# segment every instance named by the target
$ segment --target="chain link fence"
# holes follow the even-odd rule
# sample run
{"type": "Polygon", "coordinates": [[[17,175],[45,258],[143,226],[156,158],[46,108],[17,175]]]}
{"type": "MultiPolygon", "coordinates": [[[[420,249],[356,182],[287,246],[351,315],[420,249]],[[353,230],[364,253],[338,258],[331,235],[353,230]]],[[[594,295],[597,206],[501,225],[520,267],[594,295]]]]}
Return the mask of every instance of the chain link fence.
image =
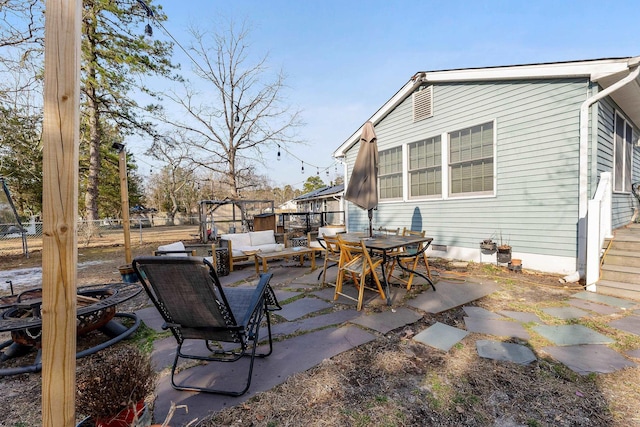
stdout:
{"type": "MultiPolygon", "coordinates": [[[[146,233],[153,232],[166,232],[168,241],[172,238],[172,233],[177,232],[177,239],[190,240],[197,237],[199,222],[197,216],[176,218],[174,222],[175,226],[168,226],[166,217],[160,217],[150,218],[135,218],[130,220],[130,239],[132,243],[144,243],[146,233]]],[[[0,234],[0,255],[17,254],[25,252],[25,246],[29,252],[42,249],[43,228],[42,222],[32,221],[23,225],[23,232],[15,225],[8,226],[0,223],[0,230],[6,230],[0,234]]],[[[97,221],[79,221],[77,231],[78,247],[84,247],[117,245],[123,243],[123,230],[122,219],[104,219],[97,221]]]]}

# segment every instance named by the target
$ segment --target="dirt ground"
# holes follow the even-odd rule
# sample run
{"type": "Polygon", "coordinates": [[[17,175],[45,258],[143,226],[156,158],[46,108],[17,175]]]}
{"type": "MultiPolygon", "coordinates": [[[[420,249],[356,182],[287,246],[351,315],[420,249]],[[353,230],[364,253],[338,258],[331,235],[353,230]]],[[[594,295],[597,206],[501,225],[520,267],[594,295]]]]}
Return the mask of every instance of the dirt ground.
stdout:
{"type": "MultiPolygon", "coordinates": [[[[537,337],[527,343],[537,355],[538,361],[526,366],[491,361],[477,356],[475,340],[490,338],[474,333],[446,353],[413,343],[411,336],[437,321],[453,326],[464,327],[462,309],[454,309],[438,315],[427,315],[417,323],[388,333],[369,343],[325,361],[309,371],[295,375],[279,386],[236,407],[227,409],[206,420],[201,420],[195,425],[210,426],[460,426],[640,426],[640,368],[628,369],[611,374],[578,375],[550,359],[540,349],[549,343],[537,337]]],[[[436,273],[448,279],[499,282],[501,290],[474,303],[478,306],[494,311],[505,309],[534,312],[543,318],[540,308],[561,304],[581,287],[561,285],[557,276],[527,271],[519,274],[491,265],[470,264],[467,268],[460,269],[443,260],[432,260],[431,265],[436,273]]],[[[0,426],[24,427],[41,425],[41,385],[39,373],[0,377],[0,426]]],[[[101,261],[79,271],[79,284],[119,282],[120,278],[117,267],[124,263],[124,249],[119,239],[79,248],[79,263],[101,261]]],[[[132,247],[133,256],[150,253],[161,243],[192,239],[195,227],[165,227],[161,230],[149,229],[132,247]]],[[[640,337],[622,333],[608,326],[609,316],[596,316],[584,321],[586,325],[617,340],[614,349],[622,351],[640,348],[640,337]]],[[[41,252],[35,250],[27,260],[22,255],[3,253],[0,246],[0,270],[41,266],[41,252]]],[[[127,302],[127,309],[136,309],[147,302],[142,295],[127,302]]],[[[22,357],[2,363],[2,367],[25,362],[22,357]]],[[[78,370],[92,359],[88,357],[78,361],[78,370]]],[[[8,339],[6,333],[0,335],[0,343],[8,339]]]]}

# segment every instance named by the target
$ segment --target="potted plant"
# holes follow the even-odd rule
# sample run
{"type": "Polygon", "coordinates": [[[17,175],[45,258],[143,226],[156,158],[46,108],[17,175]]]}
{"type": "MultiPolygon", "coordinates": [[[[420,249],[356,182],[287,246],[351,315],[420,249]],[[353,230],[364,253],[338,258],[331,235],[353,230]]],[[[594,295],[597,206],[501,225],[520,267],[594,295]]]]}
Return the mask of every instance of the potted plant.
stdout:
{"type": "Polygon", "coordinates": [[[483,254],[492,254],[496,252],[497,244],[490,239],[485,239],[480,244],[480,248],[483,254]]]}
{"type": "Polygon", "coordinates": [[[88,416],[77,427],[85,427],[91,426],[104,427],[146,426],[151,425],[151,412],[147,407],[145,400],[154,390],[155,386],[156,374],[151,364],[149,357],[133,346],[115,346],[107,348],[85,360],[79,365],[76,377],[76,400],[78,408],[78,412],[88,416]]]}
{"type": "Polygon", "coordinates": [[[508,241],[503,241],[502,237],[502,233],[500,233],[500,244],[497,248],[497,262],[502,263],[509,263],[511,260],[511,253],[512,249],[508,241]]]}

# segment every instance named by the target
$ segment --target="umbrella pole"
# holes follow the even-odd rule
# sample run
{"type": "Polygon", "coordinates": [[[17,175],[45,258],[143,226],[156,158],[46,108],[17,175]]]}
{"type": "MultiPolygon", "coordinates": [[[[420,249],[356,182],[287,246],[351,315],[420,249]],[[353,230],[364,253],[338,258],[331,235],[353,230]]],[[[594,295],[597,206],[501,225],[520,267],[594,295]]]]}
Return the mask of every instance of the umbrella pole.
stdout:
{"type": "Polygon", "coordinates": [[[372,219],[373,213],[373,209],[369,209],[368,211],[369,227],[369,237],[373,237],[372,219]]]}

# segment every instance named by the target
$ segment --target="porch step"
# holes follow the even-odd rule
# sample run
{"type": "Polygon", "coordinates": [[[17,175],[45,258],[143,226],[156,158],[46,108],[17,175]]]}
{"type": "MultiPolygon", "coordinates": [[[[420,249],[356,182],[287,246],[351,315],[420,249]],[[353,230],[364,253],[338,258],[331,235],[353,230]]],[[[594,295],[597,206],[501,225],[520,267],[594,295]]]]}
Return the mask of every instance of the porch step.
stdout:
{"type": "MultiPolygon", "coordinates": [[[[636,233],[620,233],[616,230],[615,238],[611,240],[611,247],[620,250],[633,251],[640,252],[640,230],[636,233]]],[[[606,248],[609,244],[609,239],[607,239],[605,243],[606,248]]]]}
{"type": "Polygon", "coordinates": [[[607,241],[605,246],[610,248],[605,253],[600,272],[601,276],[596,285],[597,292],[599,293],[640,300],[640,224],[630,224],[622,228],[616,229],[614,233],[615,237],[611,241],[607,241]]]}
{"type": "Polygon", "coordinates": [[[622,250],[615,249],[607,251],[605,258],[605,264],[609,266],[625,266],[634,267],[640,265],[640,247],[638,251],[622,250]]]}
{"type": "Polygon", "coordinates": [[[600,280],[596,286],[597,293],[600,294],[614,296],[622,298],[632,299],[640,302],[640,285],[636,285],[624,282],[620,282],[605,280],[600,280]]]}
{"type": "Polygon", "coordinates": [[[606,262],[601,268],[601,280],[608,280],[616,282],[624,282],[639,286],[640,288],[640,268],[632,266],[622,265],[612,265],[606,262]]]}

